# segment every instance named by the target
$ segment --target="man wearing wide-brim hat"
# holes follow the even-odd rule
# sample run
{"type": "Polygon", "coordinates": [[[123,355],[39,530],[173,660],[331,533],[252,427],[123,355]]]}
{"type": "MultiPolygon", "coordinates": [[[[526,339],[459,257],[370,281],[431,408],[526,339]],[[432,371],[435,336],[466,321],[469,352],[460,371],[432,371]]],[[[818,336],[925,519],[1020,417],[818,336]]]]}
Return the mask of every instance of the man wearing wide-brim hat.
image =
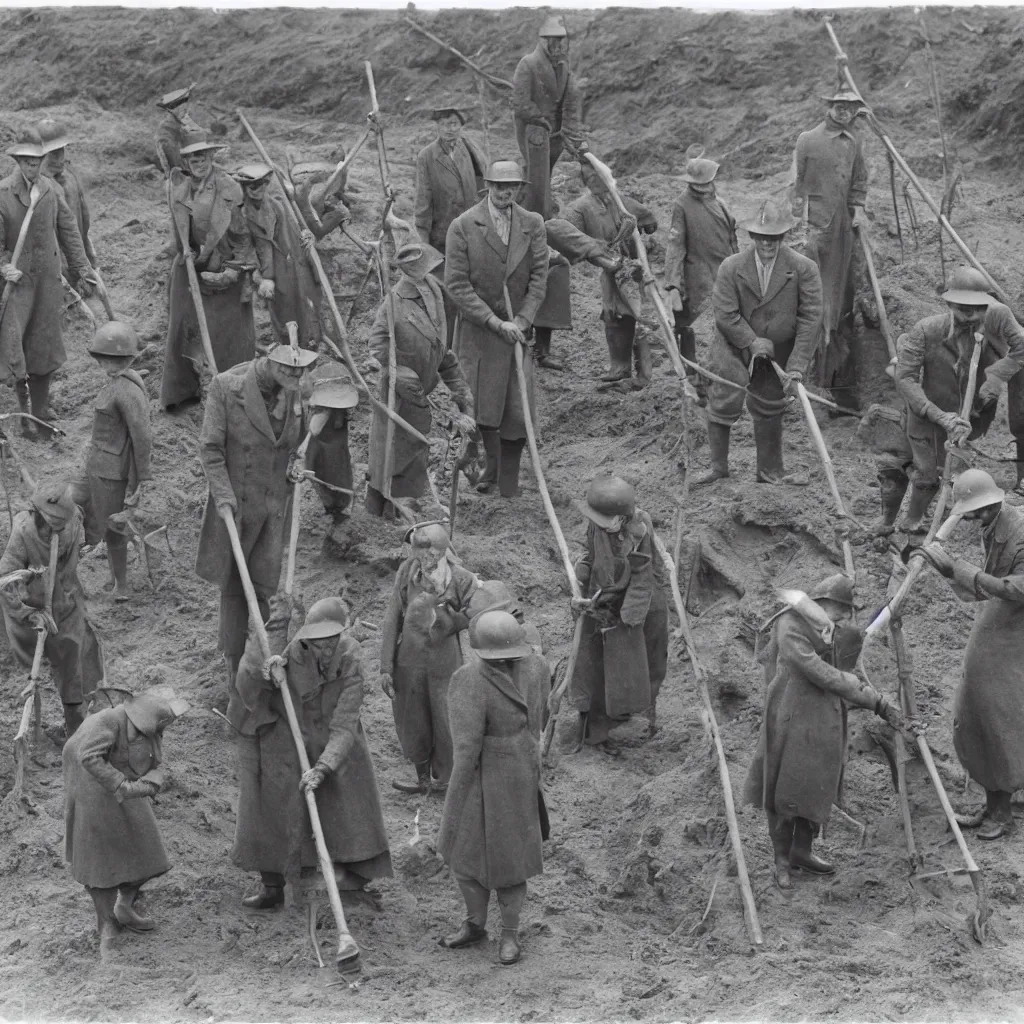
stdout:
{"type": "Polygon", "coordinates": [[[207,397],[199,451],[209,486],[196,559],[196,574],[220,588],[219,646],[226,659],[229,696],[245,644],[249,613],[226,526],[219,515],[220,509],[230,509],[238,530],[241,546],[264,618],[268,600],[277,590],[293,492],[289,468],[302,436],[303,417],[302,396],[306,372],[318,356],[308,350],[278,344],[266,355],[235,366],[213,377],[207,397]]]}
{"type": "MultiPolygon", "coordinates": [[[[702,312],[710,297],[720,265],[727,257],[738,252],[736,221],[717,194],[716,178],[721,164],[699,155],[690,159],[681,178],[686,187],[674,202],[666,253],[664,281],[668,299],[674,314],[674,325],[681,355],[697,363],[696,339],[692,324],[702,312]]],[[[700,396],[705,394],[704,380],[688,368],[687,373],[700,396]]]]}
{"type": "Polygon", "coordinates": [[[190,288],[180,239],[185,239],[193,252],[201,297],[218,372],[252,359],[255,351],[255,332],[250,293],[244,273],[253,267],[254,256],[243,208],[243,194],[239,184],[213,162],[213,154],[228,147],[210,139],[204,130],[185,133],[181,154],[188,167],[188,175],[172,168],[168,185],[168,196],[177,239],[177,254],[170,270],[168,331],[160,397],[162,406],[169,409],[200,397],[200,369],[205,360],[193,297],[190,288]]]}
{"type": "Polygon", "coordinates": [[[1020,372],[1024,362],[1024,332],[1009,308],[989,295],[989,284],[982,272],[970,267],[958,267],[951,276],[949,289],[942,294],[948,311],[924,318],[898,339],[895,384],[906,405],[905,422],[907,449],[901,463],[880,459],[879,476],[885,526],[895,523],[908,482],[907,468],[912,461],[913,477],[909,507],[901,527],[910,533],[923,530],[928,507],[939,486],[939,472],[944,462],[947,440],[956,447],[987,432],[994,420],[1000,391],[1007,383],[1009,427],[1017,442],[1017,486],[1024,475],[1024,381],[1020,372]],[[959,418],[977,332],[983,336],[974,401],[968,422],[959,418]]]}
{"type": "Polygon", "coordinates": [[[50,117],[39,122],[36,127],[43,141],[45,154],[41,172],[61,186],[66,201],[74,216],[89,261],[95,267],[97,263],[97,258],[89,237],[90,213],[85,191],[80,178],[67,159],[67,148],[70,142],[69,132],[64,124],[50,117]]]}
{"type": "MultiPolygon", "coordinates": [[[[0,182],[0,275],[6,283],[7,303],[0,329],[0,381],[14,386],[20,410],[45,421],[54,418],[48,403],[52,374],[67,361],[62,332],[64,296],[61,278],[61,252],[66,259],[72,284],[86,297],[92,292],[94,277],[75,219],[65,199],[62,188],[40,172],[47,148],[37,130],[28,128],[6,152],[15,159],[16,169],[0,182]],[[40,193],[28,226],[17,266],[11,260],[28,213],[33,187],[40,193]]],[[[21,430],[26,437],[35,438],[36,430],[26,419],[21,430]]]]}
{"type": "Polygon", "coordinates": [[[485,470],[476,490],[488,494],[497,487],[504,498],[518,495],[519,464],[526,437],[526,415],[533,415],[533,359],[531,350],[523,352],[529,409],[524,407],[517,377],[514,345],[528,345],[533,323],[545,295],[549,258],[544,219],[518,205],[516,198],[525,179],[517,162],[504,160],[493,162],[487,173],[488,194],[481,202],[457,218],[449,228],[446,243],[445,285],[461,316],[454,345],[473,396],[476,421],[482,433],[486,457],[485,470]]]}
{"type": "Polygon", "coordinates": [[[854,284],[852,261],[855,244],[854,229],[866,222],[867,173],[861,137],[853,125],[864,104],[856,92],[843,90],[821,97],[827,105],[826,119],[813,129],[799,135],[794,154],[795,179],[792,212],[807,232],[803,251],[817,263],[822,280],[824,349],[819,366],[819,383],[831,389],[836,401],[848,407],[858,408],[858,354],[853,322],[854,284]]]}
{"type": "Polygon", "coordinates": [[[200,125],[190,116],[188,106],[195,83],[185,88],[174,90],[164,95],[156,102],[156,106],[163,110],[165,114],[159,126],[155,142],[159,162],[167,175],[174,167],[183,171],[187,170],[180,151],[182,146],[186,144],[184,140],[186,133],[202,130],[200,125]]]}
{"type": "MultiPolygon", "coordinates": [[[[814,262],[785,245],[786,234],[797,222],[783,207],[770,200],[761,204],[752,218],[739,225],[751,235],[752,246],[722,261],[711,296],[716,328],[709,367],[723,377],[747,388],[746,404],[752,418],[756,451],[756,477],[759,482],[807,484],[807,476],[787,475],[783,465],[782,438],[786,396],[772,361],[796,380],[802,379],[816,350],[821,328],[821,279],[814,262]]],[[[708,388],[708,430],[711,470],[696,482],[706,484],[729,475],[728,456],[731,429],[743,412],[744,392],[713,381],[708,388]]]]}
{"type": "MultiPolygon", "coordinates": [[[[417,242],[403,245],[395,255],[401,275],[379,308],[369,338],[369,350],[381,363],[380,400],[386,404],[390,384],[388,372],[390,339],[388,305],[393,313],[396,361],[396,412],[424,435],[429,435],[432,419],[429,397],[443,380],[458,411],[453,413],[455,429],[466,435],[474,431],[474,400],[458,357],[447,347],[447,324],[442,289],[433,273],[442,261],[440,253],[427,243],[417,242]]],[[[393,430],[390,480],[386,478],[388,419],[375,408],[370,429],[366,507],[374,515],[396,516],[392,498],[419,498],[428,489],[428,447],[402,430],[393,430]]]]}

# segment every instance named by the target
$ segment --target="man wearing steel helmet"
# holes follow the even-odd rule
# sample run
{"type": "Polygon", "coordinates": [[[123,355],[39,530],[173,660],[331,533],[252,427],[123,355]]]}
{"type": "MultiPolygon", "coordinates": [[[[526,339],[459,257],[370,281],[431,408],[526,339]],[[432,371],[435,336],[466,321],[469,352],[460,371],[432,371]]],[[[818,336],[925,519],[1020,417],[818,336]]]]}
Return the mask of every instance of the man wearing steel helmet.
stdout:
{"type": "MultiPolygon", "coordinates": [[[[0,275],[6,283],[7,304],[0,330],[0,380],[14,385],[20,410],[46,422],[54,418],[48,401],[52,375],[67,360],[62,333],[64,303],[61,276],[61,252],[67,261],[71,281],[85,297],[92,293],[93,281],[92,270],[73,214],[65,200],[62,188],[40,172],[46,149],[38,130],[28,129],[7,151],[16,162],[15,170],[0,182],[0,275]],[[38,189],[39,198],[28,227],[17,267],[12,261],[14,249],[29,209],[32,188],[38,189]]],[[[36,438],[36,428],[26,419],[21,427],[24,437],[36,438]]]]}
{"type": "Polygon", "coordinates": [[[74,216],[90,264],[95,267],[98,261],[89,236],[90,222],[90,213],[85,191],[80,178],[67,159],[68,134],[64,125],[52,119],[48,118],[38,122],[36,127],[43,141],[45,154],[41,172],[60,185],[66,201],[74,216]]]}
{"type": "MultiPolygon", "coordinates": [[[[814,262],[785,245],[785,237],[796,222],[782,207],[769,200],[761,204],[755,216],[741,225],[751,236],[751,247],[722,261],[711,296],[716,328],[709,364],[720,376],[746,387],[746,404],[752,418],[756,455],[756,477],[759,482],[807,484],[806,474],[787,475],[783,462],[782,440],[786,395],[773,361],[795,381],[803,380],[821,335],[821,278],[814,262]]],[[[709,483],[729,475],[728,457],[731,428],[743,412],[744,392],[714,381],[708,387],[708,435],[712,469],[696,483],[709,483]]]]}
{"type": "Polygon", "coordinates": [[[634,487],[616,476],[595,476],[584,500],[575,503],[588,522],[585,553],[576,565],[576,575],[587,597],[572,602],[574,613],[586,615],[572,687],[573,702],[579,715],[574,750],[579,750],[584,741],[615,754],[616,748],[609,740],[610,730],[633,714],[644,713],[649,721],[649,737],[656,732],[655,704],[666,672],[668,639],[667,579],[653,544],[653,526],[649,514],[636,506],[634,487]]]}
{"type": "Polygon", "coordinates": [[[880,492],[883,505],[883,524],[894,524],[908,481],[907,467],[913,463],[913,479],[908,510],[902,525],[907,532],[922,532],[924,515],[939,486],[939,471],[944,461],[946,439],[956,446],[986,433],[994,420],[999,394],[1007,381],[1010,428],[1017,440],[1018,484],[1024,472],[1024,379],[1019,372],[1024,365],[1024,332],[1009,309],[989,296],[984,276],[970,267],[955,269],[944,297],[949,311],[925,318],[897,340],[898,363],[895,372],[895,385],[906,406],[905,427],[909,454],[881,459],[879,467],[880,492]],[[975,397],[969,421],[959,418],[977,333],[983,336],[975,397]]]}
{"type": "Polygon", "coordinates": [[[445,285],[461,316],[454,346],[473,397],[476,422],[481,431],[486,456],[485,469],[476,489],[483,494],[498,489],[503,497],[517,496],[520,460],[526,439],[526,415],[533,415],[534,362],[531,350],[523,354],[529,409],[524,408],[517,376],[514,346],[529,343],[534,319],[545,295],[549,258],[543,218],[517,205],[516,197],[525,180],[516,161],[495,161],[487,172],[488,196],[450,224],[446,242],[445,285]]]}
{"type": "Polygon", "coordinates": [[[986,790],[986,807],[975,815],[960,819],[962,824],[979,828],[978,838],[992,841],[1012,832],[1015,826],[1011,805],[1012,792],[1024,787],[1024,514],[1004,502],[1004,493],[986,472],[969,468],[954,481],[952,515],[980,524],[985,560],[980,567],[959,558],[951,558],[939,543],[932,542],[919,549],[929,563],[948,579],[960,600],[980,603],[964,656],[962,676],[954,701],[953,742],[958,757],[967,774],[986,790]]]}
{"type": "Polygon", "coordinates": [[[469,628],[470,645],[477,657],[454,673],[448,697],[455,758],[438,834],[437,849],[459,885],[467,909],[461,929],[440,939],[443,946],[454,950],[487,940],[486,924],[491,890],[496,890],[502,925],[498,961],[507,966],[520,960],[519,923],[529,878],[543,872],[543,840],[548,839],[548,819],[541,787],[539,737],[545,723],[550,680],[547,662],[532,652],[523,629],[509,612],[493,609],[477,616],[469,628]]]}
{"type": "Polygon", "coordinates": [[[806,227],[805,253],[817,263],[822,279],[824,343],[819,377],[823,385],[830,388],[836,401],[854,409],[858,406],[857,381],[858,356],[853,335],[854,278],[852,272],[854,229],[866,223],[867,172],[861,139],[853,124],[864,103],[856,93],[844,90],[822,98],[828,105],[825,121],[798,137],[794,157],[795,178],[792,213],[806,227]]]}
{"type": "Polygon", "coordinates": [[[268,355],[240,364],[214,377],[209,388],[200,440],[200,456],[210,489],[202,522],[196,564],[197,575],[220,588],[219,646],[226,659],[229,697],[245,643],[249,613],[221,509],[231,510],[262,613],[266,615],[267,601],[277,590],[291,504],[292,484],[298,478],[292,457],[301,439],[303,422],[302,395],[306,370],[317,358],[314,352],[278,344],[268,355]]]}
{"type": "Polygon", "coordinates": [[[251,635],[239,667],[236,686],[227,715],[239,734],[239,799],[232,862],[243,870],[260,872],[261,889],[241,902],[247,910],[273,910],[284,902],[284,882],[302,876],[312,923],[315,927],[318,860],[303,792],[315,791],[324,838],[341,892],[361,893],[370,879],[392,875],[389,847],[370,751],[360,717],[365,689],[359,642],[344,632],[349,620],[348,607],[340,597],[325,597],[312,605],[290,643],[291,599],[282,594],[274,597],[267,628],[272,659],[265,664],[255,635],[251,635]],[[311,767],[303,773],[280,691],[272,673],[283,670],[311,767]]]}

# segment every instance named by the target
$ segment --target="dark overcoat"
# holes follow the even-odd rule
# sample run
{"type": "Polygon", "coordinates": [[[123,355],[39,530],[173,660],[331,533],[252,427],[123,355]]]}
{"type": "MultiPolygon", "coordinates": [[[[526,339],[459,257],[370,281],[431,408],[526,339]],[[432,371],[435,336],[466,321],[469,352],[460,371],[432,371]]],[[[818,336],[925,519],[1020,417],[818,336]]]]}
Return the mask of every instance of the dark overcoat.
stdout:
{"type": "Polygon", "coordinates": [[[43,172],[61,187],[66,202],[74,217],[87,256],[92,264],[96,265],[96,258],[89,235],[91,217],[86,194],[80,178],[68,161],[59,175],[54,175],[47,169],[44,161],[43,172]]]}
{"type": "Polygon", "coordinates": [[[235,521],[251,577],[257,591],[269,596],[277,590],[293,488],[287,479],[288,458],[299,443],[302,429],[301,397],[296,393],[288,401],[280,437],[276,437],[256,377],[255,360],[214,376],[209,389],[200,441],[200,457],[208,480],[209,492],[202,522],[195,572],[203,579],[225,589],[229,582],[234,561],[227,530],[217,511],[217,503],[228,499],[236,501],[235,521]]]}
{"type": "Polygon", "coordinates": [[[674,202],[665,260],[665,286],[677,288],[681,299],[689,303],[691,314],[695,318],[711,295],[719,268],[725,259],[738,252],[736,222],[722,201],[714,196],[701,196],[686,188],[674,202]]]}
{"type": "MultiPolygon", "coordinates": [[[[508,246],[503,244],[492,222],[486,198],[452,222],[446,241],[445,287],[461,313],[454,346],[473,397],[477,424],[486,428],[501,429],[501,437],[512,440],[526,437],[524,412],[517,380],[513,347],[486,326],[492,314],[504,322],[509,319],[503,290],[507,287],[513,315],[522,316],[531,326],[545,295],[549,256],[543,218],[514,204],[508,246]]],[[[533,357],[526,351],[524,364],[531,415],[533,408],[533,357]]]]}
{"type": "Polygon", "coordinates": [[[455,762],[442,813],[437,848],[455,876],[473,879],[489,890],[514,886],[543,871],[542,830],[543,795],[541,791],[539,739],[550,682],[549,666],[542,657],[532,654],[520,661],[495,663],[478,659],[456,671],[449,692],[449,714],[455,752],[455,762]]]}
{"type": "Polygon", "coordinates": [[[953,742],[959,760],[972,779],[988,790],[1011,792],[1024,787],[1024,517],[1019,510],[1004,504],[997,518],[983,533],[985,560],[982,570],[959,559],[955,563],[954,587],[964,600],[980,602],[964,656],[962,679],[954,700],[953,742]]]}
{"type": "Polygon", "coordinates": [[[134,781],[160,765],[161,741],[141,733],[129,743],[127,713],[122,705],[92,713],[66,743],[62,753],[65,799],[65,856],[74,879],[87,887],[108,888],[130,883],[139,884],[169,870],[170,865],[162,842],[149,796],[121,800],[114,794],[123,781],[134,781]]]}
{"type": "Polygon", "coordinates": [[[576,79],[567,61],[556,68],[540,41],[535,49],[521,58],[514,72],[512,102],[518,143],[521,153],[526,154],[526,126],[544,120],[548,122],[552,133],[560,132],[572,138],[581,133],[581,96],[576,79]]]}
{"type": "Polygon", "coordinates": [[[447,232],[453,220],[478,202],[488,164],[485,156],[476,142],[463,134],[457,141],[450,156],[437,139],[418,153],[416,165],[414,222],[421,239],[441,251],[445,251],[447,232]]]}
{"type": "MultiPolygon", "coordinates": [[[[372,760],[360,716],[364,693],[364,681],[357,641],[343,634],[333,649],[325,645],[326,656],[322,663],[315,647],[294,639],[285,651],[288,684],[310,765],[319,762],[329,770],[315,794],[329,856],[334,863],[344,864],[365,878],[391,876],[389,847],[372,760]]],[[[278,687],[262,677],[262,656],[257,643],[251,637],[240,663],[229,717],[239,730],[239,801],[232,861],[242,869],[294,875],[299,868],[317,867],[318,861],[306,800],[298,784],[302,771],[278,687]]]]}
{"type": "MultiPolygon", "coordinates": [[[[0,330],[0,380],[6,382],[32,375],[47,375],[63,365],[67,358],[61,333],[64,303],[61,279],[61,251],[65,256],[74,282],[92,271],[72,212],[65,201],[63,190],[43,174],[36,179],[41,195],[34,210],[17,267],[24,275],[16,285],[3,284],[9,297],[0,330]]],[[[16,170],[0,182],[0,265],[10,263],[30,202],[29,189],[20,170],[16,170]]]]}
{"type": "Polygon", "coordinates": [[[87,474],[105,479],[130,481],[133,490],[137,482],[151,479],[152,430],[149,403],[144,381],[135,370],[129,369],[109,378],[95,399],[92,433],[86,467],[87,474]]]}

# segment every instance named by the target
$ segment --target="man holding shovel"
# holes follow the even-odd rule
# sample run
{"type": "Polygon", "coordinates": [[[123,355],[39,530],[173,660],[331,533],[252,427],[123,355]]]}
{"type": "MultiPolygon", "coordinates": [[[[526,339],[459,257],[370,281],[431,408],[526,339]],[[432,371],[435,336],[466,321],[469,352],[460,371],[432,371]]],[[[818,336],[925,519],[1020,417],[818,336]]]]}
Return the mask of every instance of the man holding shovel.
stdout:
{"type": "Polygon", "coordinates": [[[43,140],[45,155],[41,172],[61,186],[65,200],[74,216],[85,251],[91,265],[97,266],[97,258],[89,237],[90,213],[85,191],[79,176],[67,160],[68,132],[63,124],[48,118],[37,123],[37,130],[43,140]]]}

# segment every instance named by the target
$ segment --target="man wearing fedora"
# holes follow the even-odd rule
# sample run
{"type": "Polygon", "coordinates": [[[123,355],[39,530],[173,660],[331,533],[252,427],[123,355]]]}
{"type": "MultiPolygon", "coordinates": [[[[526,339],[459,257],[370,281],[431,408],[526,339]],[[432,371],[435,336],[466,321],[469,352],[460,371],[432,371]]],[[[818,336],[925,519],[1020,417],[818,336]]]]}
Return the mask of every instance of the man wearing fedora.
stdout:
{"type": "Polygon", "coordinates": [[[213,164],[213,152],[227,147],[209,140],[204,130],[185,132],[181,154],[187,165],[189,174],[173,168],[168,182],[168,197],[179,243],[169,280],[169,320],[160,399],[163,407],[169,409],[200,397],[200,378],[198,372],[203,360],[199,327],[180,240],[184,238],[194,256],[201,298],[218,372],[252,359],[255,351],[255,327],[243,272],[253,260],[249,233],[242,207],[242,190],[227,172],[213,164]]]}
{"type": "MultiPolygon", "coordinates": [[[[752,419],[756,453],[756,475],[758,482],[807,484],[806,475],[787,475],[783,465],[782,438],[786,396],[776,368],[785,370],[794,381],[802,380],[815,351],[821,328],[821,280],[815,263],[785,245],[785,236],[797,221],[772,200],[762,203],[754,217],[740,225],[754,242],[748,249],[726,258],[721,265],[711,294],[716,330],[712,345],[710,368],[723,377],[747,388],[746,403],[752,419]]],[[[729,476],[728,457],[731,428],[743,412],[744,392],[713,381],[708,388],[708,430],[711,470],[696,482],[707,483],[729,476]]]]}
{"type": "Polygon", "coordinates": [[[486,457],[485,470],[476,490],[489,494],[497,487],[504,498],[517,496],[520,459],[526,439],[526,417],[533,415],[533,357],[529,347],[533,322],[545,295],[549,258],[545,225],[539,214],[528,212],[514,200],[525,181],[516,161],[494,161],[487,172],[488,196],[450,224],[446,242],[445,285],[461,316],[455,347],[472,395],[477,425],[481,431],[486,457]],[[523,359],[529,408],[524,407],[518,382],[514,345],[524,345],[523,359]]]}
{"type": "Polygon", "coordinates": [[[42,167],[42,173],[60,185],[65,199],[75,218],[86,254],[92,266],[97,266],[97,258],[89,237],[90,213],[85,191],[80,178],[67,160],[68,134],[66,127],[56,120],[48,118],[38,122],[36,127],[43,141],[45,155],[42,167]]]}
{"type": "MultiPolygon", "coordinates": [[[[396,412],[424,435],[429,434],[432,420],[429,397],[443,380],[458,411],[453,416],[457,430],[468,435],[475,430],[473,397],[457,355],[448,349],[445,311],[441,287],[432,272],[442,261],[441,254],[430,245],[422,242],[403,245],[395,255],[401,274],[378,311],[369,340],[369,349],[382,365],[380,399],[386,403],[389,390],[388,370],[390,338],[386,303],[391,303],[395,340],[396,368],[396,412]]],[[[375,408],[370,429],[366,507],[373,515],[394,517],[397,513],[390,498],[419,498],[428,488],[428,446],[396,427],[391,444],[391,480],[384,477],[387,460],[387,417],[375,408]]]]}
{"type": "MultiPolygon", "coordinates": [[[[475,142],[462,132],[467,116],[453,105],[433,109],[430,116],[436,123],[437,139],[418,153],[416,165],[414,222],[420,239],[444,255],[448,228],[454,219],[478,203],[487,167],[486,156],[475,142]]],[[[445,294],[448,348],[452,345],[456,308],[445,294]]]]}
{"type": "Polygon", "coordinates": [[[175,168],[187,173],[188,169],[180,151],[182,146],[186,144],[183,140],[186,133],[200,131],[202,127],[191,117],[188,108],[194,83],[186,88],[175,90],[162,96],[156,103],[157,107],[164,111],[164,115],[159,126],[156,138],[156,148],[159,162],[166,176],[175,168]]]}
{"type": "MultiPolygon", "coordinates": [[[[92,292],[94,277],[75,219],[60,187],[40,172],[47,148],[37,130],[28,128],[6,152],[15,159],[15,169],[0,182],[0,274],[5,282],[6,308],[0,328],[0,380],[13,384],[21,411],[45,421],[54,419],[48,400],[52,374],[67,361],[62,334],[64,303],[61,275],[61,252],[66,260],[73,285],[86,297],[92,292]],[[23,224],[33,208],[17,267],[12,260],[23,224]],[[33,189],[39,193],[36,205],[31,207],[33,189]]],[[[26,419],[21,429],[25,437],[36,438],[36,428],[26,419]]]]}
{"type": "Polygon", "coordinates": [[[245,644],[249,617],[247,604],[226,527],[219,513],[230,509],[237,527],[241,546],[264,618],[268,599],[277,591],[290,511],[293,481],[301,478],[288,471],[303,433],[302,393],[306,371],[318,356],[309,350],[277,344],[268,355],[239,364],[213,377],[207,397],[199,451],[209,486],[196,559],[197,576],[220,587],[219,646],[226,659],[229,697],[245,644]]]}
{"type": "Polygon", "coordinates": [[[794,156],[795,178],[792,213],[807,231],[803,252],[816,262],[822,279],[823,331],[821,361],[818,370],[821,385],[830,388],[836,401],[851,408],[858,408],[858,354],[854,336],[854,283],[852,264],[855,243],[853,230],[866,223],[867,173],[862,141],[853,124],[864,103],[855,92],[843,90],[822,98],[828,105],[825,121],[798,137],[794,156]]]}
{"type": "MultiPolygon", "coordinates": [[[[689,160],[682,178],[687,187],[674,202],[666,253],[664,279],[666,292],[674,315],[675,329],[681,355],[697,363],[696,338],[692,325],[710,298],[719,267],[727,257],[738,252],[736,221],[717,194],[715,180],[721,164],[700,155],[689,160]]],[[[688,368],[687,374],[699,395],[706,404],[704,379],[688,368]]],[[[699,154],[703,154],[703,147],[698,147],[699,154]]]]}
{"type": "Polygon", "coordinates": [[[568,34],[561,17],[549,15],[541,26],[535,50],[521,58],[514,73],[512,101],[517,141],[526,169],[527,189],[523,204],[526,209],[540,213],[546,221],[551,215],[550,173],[566,145],[574,153],[583,143],[581,116],[581,97],[575,77],[569,67],[568,34]]]}

